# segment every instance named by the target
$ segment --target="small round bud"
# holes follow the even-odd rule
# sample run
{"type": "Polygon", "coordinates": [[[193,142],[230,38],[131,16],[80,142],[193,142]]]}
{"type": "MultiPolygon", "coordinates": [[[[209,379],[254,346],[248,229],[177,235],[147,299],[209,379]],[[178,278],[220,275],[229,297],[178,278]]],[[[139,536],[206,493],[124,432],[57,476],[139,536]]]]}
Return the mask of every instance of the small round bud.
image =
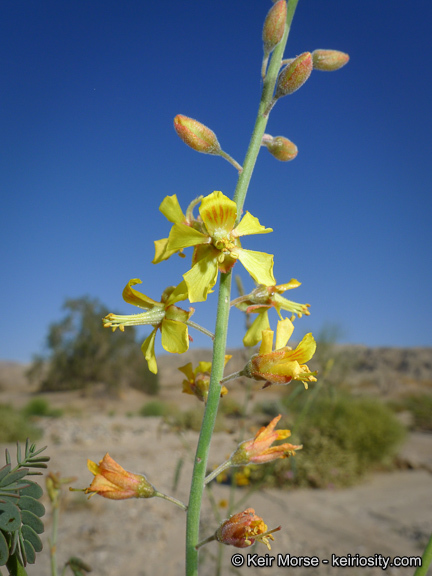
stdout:
{"type": "Polygon", "coordinates": [[[313,51],[312,56],[313,64],[313,68],[317,70],[326,71],[334,71],[339,69],[346,65],[350,59],[349,55],[340,51],[334,50],[328,50],[318,49],[313,51]]]}
{"type": "Polygon", "coordinates": [[[285,30],[287,9],[286,0],[278,0],[269,11],[266,17],[264,24],[262,38],[263,38],[264,50],[265,55],[270,54],[276,46],[282,39],[285,30]]]}
{"type": "Polygon", "coordinates": [[[181,115],[177,115],[174,120],[174,127],[178,135],[184,143],[196,151],[209,154],[220,155],[221,153],[221,148],[217,138],[213,131],[194,119],[181,115]]]}
{"type": "Polygon", "coordinates": [[[288,139],[282,136],[272,137],[269,138],[268,135],[264,135],[263,139],[262,144],[266,146],[269,152],[277,159],[281,161],[288,161],[292,160],[296,157],[298,153],[298,149],[296,145],[288,139]]]}
{"type": "Polygon", "coordinates": [[[312,56],[310,52],[305,52],[296,58],[281,71],[278,78],[275,96],[275,99],[291,94],[298,90],[308,79],[313,69],[312,56]]]}

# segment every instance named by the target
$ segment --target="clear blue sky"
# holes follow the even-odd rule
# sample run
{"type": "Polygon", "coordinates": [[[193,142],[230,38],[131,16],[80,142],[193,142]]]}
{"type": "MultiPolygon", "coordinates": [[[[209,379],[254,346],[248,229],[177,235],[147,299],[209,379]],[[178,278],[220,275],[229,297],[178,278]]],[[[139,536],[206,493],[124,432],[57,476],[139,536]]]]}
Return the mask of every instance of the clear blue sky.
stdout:
{"type": "MultiPolygon", "coordinates": [[[[176,137],[172,121],[177,112],[198,119],[215,131],[223,148],[242,164],[260,98],[261,27],[271,2],[263,0],[176,1],[154,2],[109,0],[85,2],[16,0],[2,3],[0,10],[0,116],[1,358],[28,361],[33,353],[42,352],[48,324],[59,319],[65,297],[96,296],[114,312],[135,314],[138,310],[123,302],[120,292],[131,277],[143,279],[142,291],[157,300],[166,285],[179,283],[189,261],[175,257],[157,266],[152,265],[153,240],[167,236],[169,224],[157,209],[164,196],[176,193],[184,208],[196,196],[219,190],[232,197],[237,173],[225,160],[192,152],[176,137]]],[[[275,253],[275,274],[279,284],[296,277],[303,285],[287,296],[312,305],[310,317],[296,322],[298,337],[311,330],[317,332],[328,321],[342,327],[345,342],[382,346],[432,346],[431,261],[432,84],[430,79],[432,2],[393,1],[299,0],[285,56],[290,57],[315,48],[334,48],[350,53],[351,62],[335,74],[315,72],[301,90],[279,102],[271,114],[267,132],[291,138],[299,148],[299,156],[291,163],[279,163],[262,148],[245,207],[274,233],[244,239],[243,247],[275,253]]],[[[196,304],[195,320],[213,330],[215,294],[210,305],[196,304]]],[[[237,311],[231,315],[230,346],[242,343],[243,319],[237,311]]],[[[205,338],[195,334],[194,345],[207,345],[205,338]]],[[[247,289],[254,287],[250,277],[243,275],[247,289]]]]}

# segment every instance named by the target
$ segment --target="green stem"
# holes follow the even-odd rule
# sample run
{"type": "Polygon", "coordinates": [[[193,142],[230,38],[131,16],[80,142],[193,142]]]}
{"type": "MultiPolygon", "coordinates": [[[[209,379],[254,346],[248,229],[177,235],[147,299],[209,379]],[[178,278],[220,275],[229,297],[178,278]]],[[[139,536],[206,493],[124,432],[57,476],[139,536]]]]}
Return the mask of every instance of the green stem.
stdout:
{"type": "Polygon", "coordinates": [[[57,501],[53,503],[52,510],[52,530],[50,542],[50,558],[51,572],[51,576],[57,576],[58,573],[57,568],[56,550],[57,544],[58,525],[59,515],[59,503],[57,497],[57,501]]]}
{"type": "Polygon", "coordinates": [[[199,331],[200,331],[211,338],[213,341],[214,339],[214,334],[205,328],[194,322],[190,320],[187,320],[185,323],[189,326],[199,331]]]}
{"type": "Polygon", "coordinates": [[[261,145],[262,140],[268,120],[268,116],[263,118],[263,114],[272,100],[274,91],[290,29],[292,21],[299,0],[289,0],[287,8],[287,22],[283,38],[273,51],[271,59],[264,82],[263,87],[262,94],[255,126],[243,166],[243,170],[240,175],[234,197],[237,204],[238,212],[238,219],[240,219],[247,191],[261,145]]]}
{"type": "MultiPolygon", "coordinates": [[[[220,385],[223,375],[225,360],[225,353],[230,303],[232,272],[220,274],[215,336],[213,346],[212,369],[208,397],[197,447],[191,484],[186,527],[186,576],[198,576],[198,558],[199,526],[203,491],[209,451],[220,398],[220,385]]],[[[239,176],[233,200],[237,203],[237,220],[240,220],[249,184],[260,148],[262,139],[268,120],[263,114],[272,99],[293,16],[299,0],[289,0],[287,11],[287,24],[283,38],[273,53],[263,86],[262,94],[254,129],[244,162],[242,171],[239,176]]]]}
{"type": "Polygon", "coordinates": [[[231,467],[231,461],[227,460],[220,465],[207,476],[204,483],[205,485],[209,484],[212,480],[222,472],[228,468],[231,467]]]}
{"type": "Polygon", "coordinates": [[[185,511],[187,510],[187,506],[184,503],[177,499],[173,497],[166,495],[163,493],[156,491],[154,495],[155,497],[159,497],[168,501],[176,505],[185,511]]]}
{"type": "Polygon", "coordinates": [[[432,562],[432,534],[422,556],[422,565],[415,570],[414,576],[426,576],[428,569],[432,562]]]}
{"type": "Polygon", "coordinates": [[[221,386],[227,382],[235,379],[242,376],[244,368],[241,370],[236,372],[229,375],[228,375],[221,380],[220,383],[221,386]]]}
{"type": "Polygon", "coordinates": [[[186,576],[198,576],[198,557],[197,544],[199,540],[199,524],[203,490],[210,445],[217,413],[220,395],[220,380],[222,379],[225,361],[225,353],[227,330],[228,325],[231,282],[231,273],[226,274],[221,273],[220,277],[215,336],[213,348],[212,369],[208,396],[194,463],[187,517],[186,534],[186,576]]]}

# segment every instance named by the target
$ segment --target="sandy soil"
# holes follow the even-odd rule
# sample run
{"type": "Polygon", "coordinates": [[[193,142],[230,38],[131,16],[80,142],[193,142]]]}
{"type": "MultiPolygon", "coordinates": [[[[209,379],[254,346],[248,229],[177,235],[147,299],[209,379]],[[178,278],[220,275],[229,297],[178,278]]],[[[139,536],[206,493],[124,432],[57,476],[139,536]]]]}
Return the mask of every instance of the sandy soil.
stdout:
{"type": "MultiPolygon", "coordinates": [[[[358,486],[342,490],[324,490],[260,491],[239,505],[239,511],[251,505],[270,527],[282,524],[282,530],[276,534],[270,555],[315,556],[321,561],[318,567],[292,568],[297,575],[334,575],[371,576],[382,574],[383,568],[351,568],[331,567],[332,555],[386,556],[420,556],[432,530],[432,434],[411,434],[399,455],[412,468],[369,476],[358,486]]],[[[49,396],[52,405],[68,405],[70,414],[59,419],[42,418],[38,424],[44,431],[43,443],[48,445],[47,453],[51,456],[50,470],[61,472],[62,476],[77,476],[76,487],[87,487],[92,477],[85,467],[87,458],[97,461],[107,452],[127,469],[145,474],[158,489],[186,501],[192,466],[187,447],[194,448],[198,436],[191,431],[182,435],[171,430],[158,418],[126,417],[127,412],[138,408],[144,403],[143,396],[131,390],[120,400],[108,400],[104,398],[82,398],[76,393],[49,396]],[[184,462],[177,490],[173,495],[173,482],[179,458],[184,462]]],[[[184,574],[184,512],[162,499],[116,502],[108,501],[96,496],[89,501],[82,494],[65,492],[58,545],[59,566],[71,556],[79,556],[91,565],[95,576],[148,576],[160,573],[169,576],[184,574]]],[[[1,400],[23,405],[33,392],[15,374],[13,387],[7,386],[4,378],[1,400]]],[[[43,497],[47,510],[44,550],[28,571],[32,576],[49,576],[48,539],[51,523],[48,501],[43,497]]],[[[213,438],[210,465],[218,463],[233,450],[234,437],[226,433],[217,433],[213,438]]],[[[259,544],[251,548],[240,550],[224,546],[223,574],[232,573],[231,558],[235,553],[242,552],[246,563],[248,553],[264,555],[269,551],[259,544]]],[[[214,560],[220,546],[213,542],[203,548],[201,576],[214,575],[214,560]]],[[[202,523],[202,537],[212,534],[218,525],[205,496],[202,523]]],[[[289,568],[276,566],[276,559],[271,567],[243,567],[233,572],[239,574],[277,574],[289,568]]],[[[216,503],[229,499],[229,488],[218,485],[213,489],[216,503]]],[[[387,568],[386,574],[405,576],[413,574],[414,568],[387,568]]],[[[194,398],[183,397],[187,407],[194,406],[194,398]]],[[[238,501],[245,494],[244,490],[237,490],[238,501]]],[[[226,518],[224,508],[220,508],[221,519],[226,518]]],[[[172,396],[172,391],[164,389],[163,393],[172,396]]],[[[14,446],[8,446],[14,456],[14,446]]]]}

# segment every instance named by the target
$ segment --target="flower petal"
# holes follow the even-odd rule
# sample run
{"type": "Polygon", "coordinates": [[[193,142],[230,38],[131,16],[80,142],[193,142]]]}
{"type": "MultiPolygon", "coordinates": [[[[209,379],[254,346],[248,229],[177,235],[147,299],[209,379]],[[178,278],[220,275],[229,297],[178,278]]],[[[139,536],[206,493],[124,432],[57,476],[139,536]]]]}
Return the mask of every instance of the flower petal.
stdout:
{"type": "Polygon", "coordinates": [[[167,307],[180,301],[186,300],[188,297],[188,289],[185,281],[184,280],[175,288],[167,299],[165,305],[167,307]]]}
{"type": "Polygon", "coordinates": [[[186,218],[182,211],[177,198],[176,193],[172,196],[165,197],[160,206],[159,209],[166,218],[171,222],[175,224],[185,222],[186,218]]]}
{"type": "Polygon", "coordinates": [[[156,305],[161,306],[160,303],[155,301],[141,293],[133,289],[132,286],[143,283],[140,279],[131,279],[126,286],[123,291],[123,297],[125,301],[138,307],[146,309],[150,309],[156,305]]]}
{"type": "Polygon", "coordinates": [[[262,338],[262,330],[269,330],[270,326],[268,318],[268,313],[267,309],[260,312],[246,333],[243,339],[243,344],[246,346],[254,346],[260,342],[262,338]]]}
{"type": "Polygon", "coordinates": [[[175,320],[169,320],[165,318],[162,322],[161,330],[162,336],[162,345],[165,350],[171,353],[183,353],[189,348],[188,330],[188,326],[182,322],[179,322],[175,320]]]}
{"type": "Polygon", "coordinates": [[[260,224],[258,218],[254,217],[248,211],[246,213],[240,222],[232,232],[232,236],[238,237],[241,236],[255,234],[261,234],[268,233],[274,230],[270,228],[266,228],[260,224]]]}
{"type": "Polygon", "coordinates": [[[157,372],[157,365],[155,353],[154,349],[156,332],[157,332],[157,328],[155,328],[143,343],[141,349],[145,358],[148,363],[149,370],[156,375],[157,372]]]}
{"type": "Polygon", "coordinates": [[[211,251],[207,257],[201,259],[186,273],[183,276],[188,288],[189,300],[191,303],[205,301],[208,294],[216,283],[218,271],[217,259],[215,259],[213,254],[211,251]]]}
{"type": "Polygon", "coordinates": [[[276,336],[275,350],[285,347],[294,330],[294,326],[290,319],[286,318],[286,319],[278,321],[276,336]]]}
{"type": "Polygon", "coordinates": [[[295,350],[291,351],[289,357],[290,362],[294,360],[300,364],[304,364],[310,360],[314,354],[316,350],[316,342],[312,334],[308,332],[297,346],[295,350]]]}
{"type": "Polygon", "coordinates": [[[252,277],[258,284],[262,284],[266,286],[273,286],[276,281],[273,275],[273,255],[265,253],[242,249],[237,249],[238,256],[240,261],[252,277]]]}
{"type": "Polygon", "coordinates": [[[237,216],[237,207],[235,202],[219,191],[216,191],[203,198],[199,210],[202,219],[210,236],[213,236],[222,230],[227,233],[231,232],[235,224],[237,216]]]}
{"type": "Polygon", "coordinates": [[[181,223],[179,224],[175,224],[171,229],[168,240],[167,249],[169,251],[175,252],[188,247],[203,244],[209,241],[209,237],[191,227],[181,223]]]}
{"type": "Polygon", "coordinates": [[[155,249],[155,254],[154,258],[151,263],[156,264],[161,262],[168,259],[178,250],[167,250],[168,242],[168,238],[164,238],[156,241],[154,241],[155,249]]]}

